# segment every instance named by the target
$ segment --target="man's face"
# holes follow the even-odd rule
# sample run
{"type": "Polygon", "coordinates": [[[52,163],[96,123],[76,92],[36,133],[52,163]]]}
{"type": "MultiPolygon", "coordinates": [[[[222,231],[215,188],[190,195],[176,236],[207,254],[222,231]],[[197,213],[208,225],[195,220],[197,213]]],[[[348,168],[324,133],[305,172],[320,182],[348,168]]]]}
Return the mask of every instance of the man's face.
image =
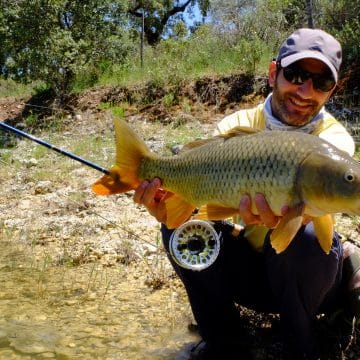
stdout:
{"type": "MultiPolygon", "coordinates": [[[[306,80],[303,84],[297,85],[290,82],[285,79],[283,73],[283,69],[277,69],[276,66],[270,67],[269,82],[273,89],[273,93],[271,103],[273,115],[286,124],[294,126],[302,126],[309,122],[320,110],[330,97],[334,89],[327,92],[323,92],[315,89],[311,79],[306,80]]],[[[321,61],[309,58],[298,61],[297,64],[303,69],[314,74],[324,74],[329,72],[328,67],[321,61]]]]}

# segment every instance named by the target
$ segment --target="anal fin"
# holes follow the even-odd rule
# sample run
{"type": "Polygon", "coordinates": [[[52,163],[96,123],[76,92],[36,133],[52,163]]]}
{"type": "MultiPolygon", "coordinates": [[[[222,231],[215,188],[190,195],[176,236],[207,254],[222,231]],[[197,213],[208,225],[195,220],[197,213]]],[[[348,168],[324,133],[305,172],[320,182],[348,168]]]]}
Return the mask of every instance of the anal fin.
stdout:
{"type": "Polygon", "coordinates": [[[208,204],[201,207],[198,212],[195,216],[195,218],[199,219],[210,220],[221,220],[229,218],[235,216],[233,215],[238,215],[239,210],[235,208],[224,207],[219,205],[212,204],[208,204]]]}
{"type": "Polygon", "coordinates": [[[333,239],[333,227],[334,223],[333,218],[331,214],[328,214],[323,216],[314,218],[313,221],[315,233],[321,247],[326,254],[329,254],[332,245],[333,239]]]}
{"type": "Polygon", "coordinates": [[[175,194],[174,194],[164,201],[165,203],[167,215],[166,224],[169,229],[173,229],[178,227],[188,220],[191,216],[196,207],[192,204],[191,204],[186,201],[181,197],[175,194]]]}
{"type": "Polygon", "coordinates": [[[301,203],[289,209],[289,210],[280,221],[276,228],[273,231],[270,236],[271,244],[272,246],[278,254],[284,251],[289,245],[299,230],[303,221],[304,205],[305,204],[301,203]]]}

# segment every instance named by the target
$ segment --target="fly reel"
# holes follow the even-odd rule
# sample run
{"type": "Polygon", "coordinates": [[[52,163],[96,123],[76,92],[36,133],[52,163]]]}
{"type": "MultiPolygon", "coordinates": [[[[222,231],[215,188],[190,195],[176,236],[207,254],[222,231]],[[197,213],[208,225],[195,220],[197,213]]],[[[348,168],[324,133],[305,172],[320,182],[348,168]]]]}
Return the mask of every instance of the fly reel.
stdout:
{"type": "Polygon", "coordinates": [[[221,242],[221,232],[217,233],[210,222],[201,220],[190,220],[182,225],[174,231],[170,239],[169,247],[171,255],[177,264],[184,268],[196,271],[200,271],[212,265],[219,255],[221,242]]]}

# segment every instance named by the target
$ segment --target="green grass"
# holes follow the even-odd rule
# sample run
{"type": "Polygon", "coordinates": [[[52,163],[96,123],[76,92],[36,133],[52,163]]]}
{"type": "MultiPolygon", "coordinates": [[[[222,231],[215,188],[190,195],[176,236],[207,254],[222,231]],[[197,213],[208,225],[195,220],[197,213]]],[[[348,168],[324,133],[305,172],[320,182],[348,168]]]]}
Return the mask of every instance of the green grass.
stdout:
{"type": "Polygon", "coordinates": [[[15,82],[11,80],[5,80],[0,78],[0,98],[28,96],[32,93],[33,86],[32,84],[26,85],[20,84],[15,82]]]}
{"type": "Polygon", "coordinates": [[[14,98],[21,97],[29,97],[34,94],[34,93],[39,86],[41,86],[42,82],[38,81],[32,83],[26,84],[22,84],[10,79],[6,80],[0,77],[0,99],[3,98],[16,97],[14,98]]]}
{"type": "Polygon", "coordinates": [[[125,113],[128,106],[128,104],[124,103],[120,105],[115,105],[111,103],[107,102],[101,102],[99,108],[102,110],[110,110],[113,116],[120,118],[125,118],[125,113]]]}
{"type": "Polygon", "coordinates": [[[144,55],[144,65],[141,69],[138,54],[134,54],[130,61],[124,65],[115,65],[107,68],[99,78],[99,85],[126,86],[141,83],[151,82],[156,84],[172,84],[177,85],[183,81],[211,75],[227,75],[240,72],[262,74],[266,74],[268,70],[268,65],[274,55],[266,44],[259,41],[249,42],[242,40],[234,44],[226,44],[221,38],[209,37],[200,35],[190,39],[181,41],[175,41],[171,39],[161,42],[156,48],[146,47],[144,55]]]}

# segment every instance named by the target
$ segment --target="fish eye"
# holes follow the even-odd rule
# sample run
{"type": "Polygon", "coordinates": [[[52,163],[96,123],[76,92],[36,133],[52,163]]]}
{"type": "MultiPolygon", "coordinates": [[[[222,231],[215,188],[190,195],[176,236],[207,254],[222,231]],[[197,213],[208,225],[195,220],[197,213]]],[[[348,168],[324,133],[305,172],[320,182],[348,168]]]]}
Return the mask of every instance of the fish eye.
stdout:
{"type": "Polygon", "coordinates": [[[349,182],[353,182],[355,179],[355,174],[354,176],[353,172],[349,171],[345,173],[344,177],[345,181],[349,182]]]}

